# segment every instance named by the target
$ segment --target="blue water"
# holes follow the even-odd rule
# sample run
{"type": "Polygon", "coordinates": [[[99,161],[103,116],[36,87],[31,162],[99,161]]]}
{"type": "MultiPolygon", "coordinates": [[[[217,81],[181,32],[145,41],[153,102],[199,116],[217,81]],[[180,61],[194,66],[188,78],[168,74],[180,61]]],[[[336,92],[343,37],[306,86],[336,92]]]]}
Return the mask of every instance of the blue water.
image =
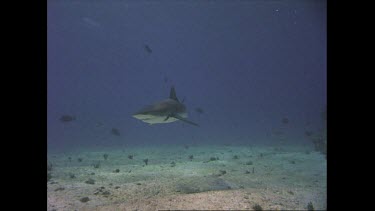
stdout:
{"type": "Polygon", "coordinates": [[[52,152],[89,147],[145,146],[162,144],[191,145],[195,144],[270,145],[279,143],[280,136],[275,135],[273,131],[282,131],[285,145],[314,145],[305,134],[306,129],[317,133],[325,127],[322,115],[326,107],[326,1],[134,1],[48,1],[48,150],[52,152]],[[199,123],[200,128],[179,121],[166,124],[149,125],[130,116],[145,105],[167,98],[172,85],[176,88],[177,96],[185,102],[189,112],[189,120],[199,123]],[[70,122],[62,122],[58,119],[63,115],[72,115],[77,118],[70,122]],[[118,128],[120,136],[111,134],[111,128],[118,128]],[[202,115],[194,110],[198,107],[203,110],[202,115]],[[287,118],[289,122],[283,123],[282,118],[287,118]]]}

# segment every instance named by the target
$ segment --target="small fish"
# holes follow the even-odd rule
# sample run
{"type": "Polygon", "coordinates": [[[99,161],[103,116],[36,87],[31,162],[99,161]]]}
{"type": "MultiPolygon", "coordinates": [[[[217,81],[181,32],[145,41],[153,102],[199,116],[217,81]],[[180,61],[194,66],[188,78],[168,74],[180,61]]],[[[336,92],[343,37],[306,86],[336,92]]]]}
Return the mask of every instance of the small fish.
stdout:
{"type": "Polygon", "coordinates": [[[76,119],[75,116],[65,115],[64,115],[60,117],[60,121],[63,122],[70,122],[76,119]]]}
{"type": "Polygon", "coordinates": [[[313,132],[311,131],[305,131],[305,135],[309,137],[313,135],[313,132]]]}
{"type": "Polygon", "coordinates": [[[196,109],[195,107],[195,111],[200,114],[203,114],[204,112],[202,108],[197,107],[196,109]]]}
{"type": "Polygon", "coordinates": [[[111,132],[113,135],[120,136],[120,133],[118,129],[114,128],[112,128],[111,132]]]}
{"type": "Polygon", "coordinates": [[[151,54],[152,53],[152,49],[147,45],[144,46],[144,47],[147,52],[151,54]]]}
{"type": "Polygon", "coordinates": [[[289,119],[285,117],[282,119],[282,123],[284,124],[288,124],[289,123],[289,119]]]}

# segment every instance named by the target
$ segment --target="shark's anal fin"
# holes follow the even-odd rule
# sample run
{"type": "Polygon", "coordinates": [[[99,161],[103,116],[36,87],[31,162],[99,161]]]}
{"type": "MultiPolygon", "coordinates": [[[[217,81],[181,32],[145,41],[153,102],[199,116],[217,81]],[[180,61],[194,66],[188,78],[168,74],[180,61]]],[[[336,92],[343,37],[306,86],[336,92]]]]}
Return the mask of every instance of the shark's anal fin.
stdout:
{"type": "Polygon", "coordinates": [[[171,116],[175,118],[185,122],[199,127],[199,125],[181,116],[177,114],[172,114],[167,117],[171,116]]]}

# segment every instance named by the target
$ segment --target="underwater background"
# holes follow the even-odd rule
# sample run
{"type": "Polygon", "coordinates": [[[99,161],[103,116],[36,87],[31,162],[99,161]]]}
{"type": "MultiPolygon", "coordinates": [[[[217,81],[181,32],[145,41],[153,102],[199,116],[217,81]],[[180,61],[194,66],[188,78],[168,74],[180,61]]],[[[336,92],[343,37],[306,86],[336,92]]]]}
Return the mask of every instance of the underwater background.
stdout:
{"type": "MultiPolygon", "coordinates": [[[[245,147],[269,147],[273,149],[303,147],[302,154],[309,149],[315,157],[311,165],[321,170],[320,191],[325,193],[326,152],[319,143],[326,142],[326,107],[327,103],[326,58],[326,0],[235,1],[116,1],[69,1],[49,0],[47,10],[48,93],[47,98],[47,155],[49,163],[53,163],[52,178],[67,186],[87,180],[83,176],[80,181],[70,182],[64,176],[73,169],[57,171],[59,167],[81,167],[68,160],[68,156],[76,158],[73,152],[100,152],[99,159],[106,152],[111,159],[111,150],[130,150],[141,149],[137,153],[143,156],[137,165],[144,166],[144,158],[153,156],[147,153],[151,146],[162,155],[165,146],[165,155],[171,152],[168,147],[185,150],[211,150],[218,146],[233,147],[231,154],[245,147]],[[178,99],[183,99],[188,111],[188,119],[199,124],[199,128],[180,121],[171,123],[150,125],[132,117],[132,114],[144,106],[168,97],[172,84],[175,88],[178,99]]],[[[48,196],[58,201],[72,193],[56,195],[53,190],[48,196]]],[[[313,201],[320,209],[325,209],[325,194],[319,202],[313,201]]],[[[303,209],[313,199],[309,198],[294,208],[303,209]]],[[[80,209],[88,204],[77,201],[73,209],[80,209]]],[[[305,163],[299,171],[313,168],[305,163]]],[[[81,168],[93,169],[91,160],[87,165],[81,168]]],[[[200,161],[204,162],[210,158],[209,153],[200,161]]],[[[159,158],[150,158],[150,164],[159,158]]],[[[187,152],[186,156],[193,154],[198,157],[194,152],[187,152]]],[[[49,209],[50,205],[58,202],[49,200],[49,209]]],[[[228,161],[235,155],[229,154],[228,161]]],[[[127,201],[117,200],[117,204],[127,201]]],[[[113,161],[121,164],[120,159],[113,161]]],[[[277,161],[270,159],[270,163],[277,161]]]]}

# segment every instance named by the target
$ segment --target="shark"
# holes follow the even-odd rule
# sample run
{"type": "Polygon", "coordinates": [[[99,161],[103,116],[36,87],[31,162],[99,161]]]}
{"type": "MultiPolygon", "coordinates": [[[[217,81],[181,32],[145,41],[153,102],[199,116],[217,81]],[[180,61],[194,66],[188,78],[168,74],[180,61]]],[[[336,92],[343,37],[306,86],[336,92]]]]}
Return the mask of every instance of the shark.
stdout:
{"type": "Polygon", "coordinates": [[[136,112],[131,116],[142,121],[150,124],[169,123],[174,122],[179,120],[186,123],[196,126],[200,126],[198,124],[191,121],[187,119],[188,116],[186,107],[177,97],[176,92],[174,86],[171,86],[169,98],[159,101],[147,106],[136,112]]]}

